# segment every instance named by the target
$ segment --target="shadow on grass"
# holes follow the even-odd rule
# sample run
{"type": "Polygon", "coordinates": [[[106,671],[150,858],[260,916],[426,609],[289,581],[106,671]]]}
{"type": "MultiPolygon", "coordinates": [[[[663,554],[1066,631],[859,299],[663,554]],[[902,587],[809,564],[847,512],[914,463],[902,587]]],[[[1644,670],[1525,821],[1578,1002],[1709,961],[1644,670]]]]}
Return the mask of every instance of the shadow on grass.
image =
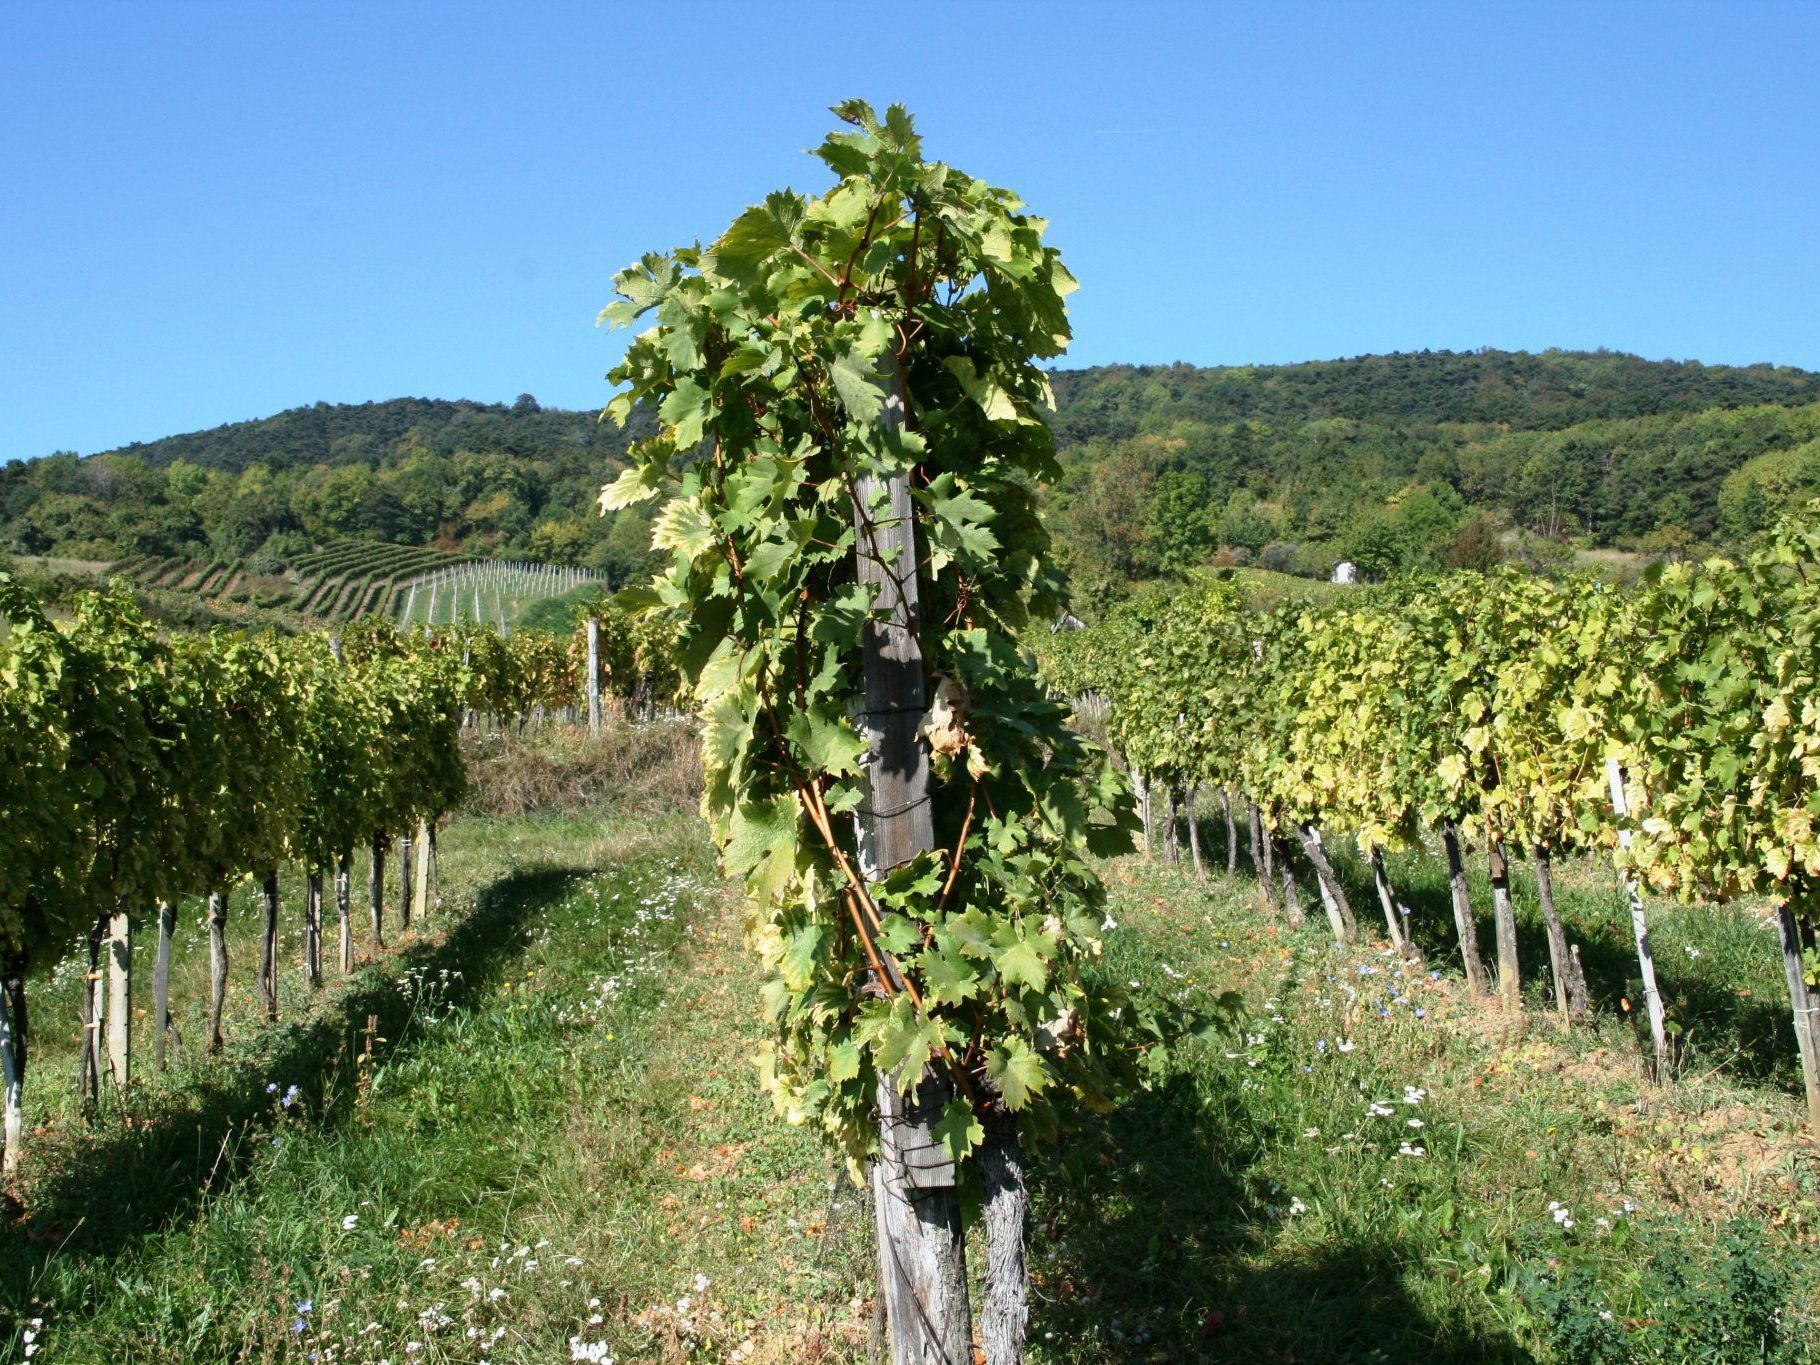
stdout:
{"type": "Polygon", "coordinates": [[[1346,1244],[1272,1259],[1269,1205],[1285,1202],[1254,1169],[1259,1151],[1242,1095],[1184,1074],[1079,1132],[1055,1158],[1033,1163],[1033,1301],[1029,1335],[1069,1361],[1515,1361],[1529,1358],[1507,1341],[1462,1323],[1432,1321],[1404,1289],[1410,1255],[1389,1244],[1346,1244]]]}
{"type": "MultiPolygon", "coordinates": [[[[1786,1007],[1779,996],[1743,995],[1710,955],[1698,965],[1679,956],[1666,961],[1658,950],[1657,969],[1680,1066],[1721,1068],[1733,1078],[1799,1096],[1801,1083],[1786,1007]]],[[[1557,889],[1557,902],[1570,942],[1578,945],[1594,1014],[1623,1018],[1630,1025],[1640,1065],[1652,1052],[1636,953],[1613,873],[1610,916],[1590,922],[1574,912],[1583,897],[1557,889]]],[[[1396,899],[1412,911],[1406,922],[1426,961],[1443,970],[1461,970],[1448,880],[1438,867],[1413,877],[1406,866],[1392,869],[1396,899]]],[[[1518,954],[1531,1004],[1540,1011],[1552,1010],[1553,990],[1546,934],[1525,861],[1513,855],[1513,886],[1518,912],[1518,954]]],[[[1329,851],[1363,935],[1383,938],[1382,912],[1368,864],[1342,843],[1329,851]]],[[[1476,874],[1473,880],[1474,921],[1487,971],[1495,975],[1496,939],[1488,888],[1476,874]]],[[[1224,870],[1227,854],[1224,822],[1201,818],[1203,856],[1210,870],[1224,870]]],[[[1308,912],[1318,919],[1313,871],[1299,855],[1291,854],[1308,912]]],[[[1243,874],[1252,872],[1243,825],[1238,831],[1238,867],[1243,874]]]]}
{"type": "MultiPolygon", "coordinates": [[[[1736,983],[1721,979],[1722,966],[1696,965],[1678,955],[1666,960],[1657,949],[1657,969],[1671,1026],[1677,1026],[1684,1044],[1699,1051],[1691,1064],[1720,1065],[1734,1078],[1799,1095],[1800,1079],[1785,1005],[1778,999],[1739,994],[1736,983]]],[[[1594,1014],[1625,1019],[1631,1027],[1640,1063],[1652,1050],[1635,947],[1626,913],[1614,906],[1609,920],[1589,922],[1574,913],[1579,896],[1556,894],[1569,943],[1578,945],[1594,1014]]],[[[1430,963],[1445,970],[1459,970],[1460,961],[1449,887],[1444,876],[1410,877],[1396,883],[1396,897],[1413,911],[1409,921],[1415,942],[1430,963]]],[[[1539,1010],[1553,1010],[1553,990],[1546,933],[1530,878],[1512,878],[1517,904],[1518,957],[1531,1006],[1539,1010]]],[[[1363,931],[1369,916],[1374,929],[1382,917],[1367,864],[1349,855],[1334,861],[1363,931]]],[[[1487,971],[1495,975],[1497,941],[1487,888],[1474,884],[1474,918],[1487,971]]],[[[1611,896],[1619,896],[1614,875],[1611,896]]]]}
{"type": "Polygon", "coordinates": [[[358,1104],[356,1077],[370,1040],[372,1065],[407,1052],[417,1040],[412,993],[399,988],[397,978],[409,972],[448,983],[439,998],[458,1009],[471,1007],[498,979],[527,943],[522,927],[535,911],[557,900],[584,872],[578,869],[540,869],[512,873],[481,890],[474,908],[442,937],[413,940],[353,978],[347,988],[309,1016],[279,1027],[250,1032],[246,1043],[196,1073],[195,1079],[157,1093],[155,1115],[129,1116],[125,1127],[108,1120],[92,1139],[40,1150],[43,1173],[29,1190],[30,1219],[0,1231],[0,1296],[14,1304],[23,1303],[39,1268],[53,1255],[66,1250],[94,1257],[113,1257],[191,1213],[205,1195],[233,1183],[245,1170],[255,1146],[250,1139],[277,1103],[267,1078],[297,1078],[317,1126],[332,1127],[347,1120],[358,1104]]]}

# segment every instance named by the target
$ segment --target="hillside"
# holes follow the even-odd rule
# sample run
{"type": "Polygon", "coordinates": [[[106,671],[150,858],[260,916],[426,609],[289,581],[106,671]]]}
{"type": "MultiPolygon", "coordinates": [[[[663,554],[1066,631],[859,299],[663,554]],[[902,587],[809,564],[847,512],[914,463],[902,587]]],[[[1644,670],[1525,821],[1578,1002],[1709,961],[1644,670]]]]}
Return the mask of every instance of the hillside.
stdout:
{"type": "MultiPolygon", "coordinates": [[[[1055,372],[1056,431],[1068,477],[1054,502],[1061,555],[1086,603],[1125,591],[1132,582],[1213,561],[1317,575],[1343,556],[1372,574],[1515,555],[1561,563],[1579,546],[1669,551],[1748,536],[1786,503],[1820,489],[1820,375],[1791,368],[1650,361],[1618,353],[1418,352],[1270,367],[1114,366],[1055,372]]],[[[84,557],[247,561],[259,572],[281,572],[313,547],[349,537],[459,553],[593,567],[620,581],[648,565],[648,526],[640,509],[601,519],[594,500],[629,438],[591,413],[544,408],[526,394],[510,405],[409,398],[357,405],[321,404],[91,455],[62,454],[0,466],[0,549],[84,557]]]]}

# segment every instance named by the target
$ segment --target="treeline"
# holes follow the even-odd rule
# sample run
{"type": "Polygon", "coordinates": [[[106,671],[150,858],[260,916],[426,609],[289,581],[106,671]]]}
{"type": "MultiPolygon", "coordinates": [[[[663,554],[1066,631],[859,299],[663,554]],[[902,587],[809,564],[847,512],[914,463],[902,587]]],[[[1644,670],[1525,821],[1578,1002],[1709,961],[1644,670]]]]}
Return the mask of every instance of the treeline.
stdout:
{"type": "Polygon", "coordinates": [[[1547,936],[1553,1002],[1570,1023],[1589,1008],[1576,954],[1553,907],[1551,865],[1563,852],[1613,855],[1625,874],[1658,1075],[1674,1062],[1638,883],[1694,901],[1760,894],[1775,903],[1811,1119],[1820,1128],[1820,899],[1820,806],[1812,778],[1820,741],[1820,502],[1738,558],[1666,566],[1635,593],[1585,579],[1557,581],[1515,571],[1458,574],[1247,612],[1229,581],[1137,599],[1095,626],[1040,641],[1042,668],[1056,692],[1105,707],[1108,735],[1133,770],[1149,837],[1158,794],[1168,803],[1167,837],[1173,840],[1177,805],[1187,803],[1191,857],[1200,866],[1194,793],[1212,789],[1223,803],[1231,850],[1243,819],[1264,898],[1296,923],[1303,917],[1296,865],[1306,867],[1337,941],[1354,941],[1362,926],[1328,860],[1324,836],[1354,839],[1372,871],[1387,938],[1406,954],[1416,950],[1382,855],[1435,835],[1449,863],[1457,947],[1469,987],[1521,1008],[1522,984],[1509,861],[1531,858],[1547,936]],[[1462,861],[1473,844],[1487,852],[1494,903],[1495,976],[1482,955],[1462,861]]]}
{"type": "Polygon", "coordinates": [[[27,971],[86,950],[80,1094],[90,1114],[129,1085],[133,1067],[131,984],[135,931],[150,921],[157,933],[150,1025],[160,1066],[170,1037],[169,970],[180,897],[206,900],[212,983],[206,1046],[219,1049],[229,968],[225,911],[229,889],[249,877],[258,883],[265,909],[259,987],[267,1020],[278,1014],[279,867],[293,863],[306,879],[304,968],[312,987],[322,979],[325,894],[331,881],[341,969],[354,966],[349,873],[354,849],[371,850],[368,902],[372,941],[384,943],[385,859],[397,847],[403,925],[426,906],[437,823],[462,801],[467,786],[459,730],[492,722],[526,724],[562,712],[579,722],[585,701],[598,724],[598,697],[615,694],[650,705],[676,691],[669,637],[600,604],[594,628],[562,635],[525,630],[506,637],[472,626],[402,634],[385,625],[360,625],[341,635],[161,635],[120,583],[76,597],[68,620],[51,623],[34,596],[0,573],[0,846],[0,1074],[4,1080],[4,1162],[10,1169],[24,1150],[23,1094],[28,1053],[27,971]]]}
{"type": "MultiPolygon", "coordinates": [[[[1616,353],[1408,353],[1276,367],[1113,367],[1053,372],[1055,432],[1067,478],[1050,503],[1058,556],[1090,611],[1151,579],[1211,563],[1255,564],[1316,577],[1347,558],[1368,577],[1511,560],[1554,568],[1585,547],[1617,547],[1671,555],[1752,535],[1820,487],[1820,375],[1785,367],[1656,362],[1616,353]]],[[[113,560],[133,556],[246,562],[253,573],[276,573],[315,546],[348,537],[601,569],[621,583],[652,571],[649,519],[637,506],[598,516],[598,493],[652,423],[638,412],[625,432],[590,413],[545,409],[527,394],[509,406],[416,399],[311,407],[81,458],[67,454],[0,466],[0,550],[113,560]]]]}
{"type": "Polygon", "coordinates": [[[316,546],[345,538],[435,547],[470,555],[605,569],[616,582],[644,573],[651,564],[648,521],[637,511],[602,518],[596,509],[600,485],[626,447],[627,433],[600,423],[596,414],[543,409],[528,394],[509,406],[411,399],[359,405],[322,405],[83,458],[67,453],[0,466],[0,547],[23,553],[115,560],[129,557],[245,561],[253,573],[278,573],[316,546]]]}
{"type": "Polygon", "coordinates": [[[1684,556],[1698,546],[1737,544],[1820,491],[1820,403],[1795,406],[1768,404],[1588,420],[1558,429],[1510,429],[1484,424],[1414,422],[1395,418],[1322,417],[1308,420],[1177,418],[1124,438],[1092,437],[1063,451],[1068,478],[1057,501],[1057,538],[1083,598],[1089,605],[1116,598],[1136,583],[1211,563],[1259,566],[1318,577],[1345,559],[1370,579],[1451,567],[1482,568],[1508,560],[1536,568],[1564,568],[1579,549],[1616,547],[1658,556],[1684,556]]]}

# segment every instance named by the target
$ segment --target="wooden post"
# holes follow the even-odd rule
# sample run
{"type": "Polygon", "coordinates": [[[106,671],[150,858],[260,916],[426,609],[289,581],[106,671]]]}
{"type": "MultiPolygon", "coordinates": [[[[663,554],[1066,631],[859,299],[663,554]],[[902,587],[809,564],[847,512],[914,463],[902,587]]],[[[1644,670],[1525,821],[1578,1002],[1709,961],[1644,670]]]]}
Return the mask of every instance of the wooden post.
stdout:
{"type": "Polygon", "coordinates": [[[1300,900],[1298,885],[1286,846],[1279,843],[1279,837],[1273,832],[1266,837],[1267,863],[1273,862],[1279,877],[1284,910],[1288,923],[1293,927],[1300,927],[1307,921],[1300,900]]]}
{"type": "Polygon", "coordinates": [[[11,990],[0,989],[0,1082],[3,1086],[3,1147],[0,1151],[0,1169],[9,1175],[17,1170],[22,1152],[24,1130],[22,1096],[23,1084],[22,1051],[10,1001],[11,990]]]}
{"type": "Polygon", "coordinates": [[[265,875],[262,886],[263,918],[261,946],[260,985],[265,1017],[269,1023],[278,1019],[278,952],[280,891],[278,873],[274,868],[265,875]]]}
{"type": "Polygon", "coordinates": [[[601,726],[601,712],[599,678],[599,631],[600,623],[598,617],[590,616],[586,621],[587,643],[587,667],[586,696],[589,733],[597,736],[601,726]]]}
{"type": "MultiPolygon", "coordinates": [[[[1655,1059],[1655,1076],[1658,1081],[1666,1081],[1670,1075],[1671,1061],[1665,1023],[1665,1010],[1658,985],[1646,914],[1638,884],[1626,874],[1620,872],[1620,881],[1628,903],[1643,985],[1655,1059]]],[[[1620,849],[1629,850],[1632,835],[1626,823],[1629,815],[1622,768],[1616,758],[1608,758],[1607,763],[1608,786],[1614,812],[1619,822],[1618,840],[1620,849]]]]}
{"type": "Polygon", "coordinates": [[[1785,899],[1778,907],[1778,921],[1808,1110],[1810,1130],[1820,1134],[1820,999],[1806,981],[1803,952],[1810,942],[1811,932],[1807,933],[1791,902],[1785,899]]]}
{"type": "Polygon", "coordinates": [[[351,872],[349,855],[344,853],[337,859],[334,884],[338,919],[338,953],[340,969],[343,975],[351,974],[354,967],[354,956],[350,906],[350,890],[351,872]]]}
{"type": "MultiPolygon", "coordinates": [[[[873,589],[873,614],[862,628],[865,704],[862,719],[868,741],[867,796],[858,813],[858,852],[863,875],[870,881],[935,848],[927,746],[919,732],[927,705],[920,628],[914,513],[906,474],[900,472],[887,477],[863,476],[857,482],[856,551],[858,579],[873,589]]],[[[881,1294],[887,1306],[893,1365],[970,1365],[971,1331],[963,1231],[954,1165],[933,1130],[951,1092],[947,1076],[931,1066],[904,1097],[895,1076],[880,1075],[878,1085],[880,1155],[873,1172],[881,1294]]],[[[888,396],[884,422],[895,428],[904,422],[901,374],[888,396]]]]}
{"type": "Polygon", "coordinates": [[[313,990],[321,985],[322,910],[324,879],[320,869],[313,869],[306,875],[304,964],[307,982],[313,990]]]}
{"type": "Polygon", "coordinates": [[[1375,889],[1384,915],[1391,944],[1406,960],[1413,960],[1421,955],[1414,949],[1409,929],[1396,903],[1394,889],[1389,879],[1382,848],[1374,843],[1371,848],[1370,859],[1375,889]]]}
{"type": "Polygon", "coordinates": [[[369,892],[371,937],[375,948],[383,947],[384,868],[387,838],[384,833],[374,833],[371,842],[371,857],[369,871],[369,892]]]}
{"type": "Polygon", "coordinates": [[[1357,925],[1350,903],[1326,853],[1318,826],[1311,822],[1303,822],[1298,831],[1305,853],[1314,869],[1324,908],[1337,944],[1351,944],[1357,940],[1357,925]]]}
{"type": "Polygon", "coordinates": [[[412,831],[408,828],[399,840],[400,928],[403,933],[410,928],[415,899],[413,882],[414,866],[413,852],[414,842],[412,831]]]}
{"type": "Polygon", "coordinates": [[[1491,839],[1488,854],[1498,961],[1498,991],[1503,1004],[1511,1010],[1521,1010],[1521,985],[1514,908],[1509,883],[1508,863],[1502,840],[1491,839]]]}
{"type": "Polygon", "coordinates": [[[208,1052],[219,1052],[223,1043],[222,1020],[226,994],[229,963],[225,934],[227,914],[227,894],[213,891],[207,899],[211,982],[208,1052]]]}
{"type": "Polygon", "coordinates": [[[420,821],[415,844],[416,854],[416,873],[413,885],[415,897],[414,910],[417,917],[422,918],[428,914],[433,838],[433,827],[430,821],[420,821]]]}
{"type": "Polygon", "coordinates": [[[105,1001],[103,973],[100,966],[102,945],[108,916],[98,914],[91,924],[87,941],[87,970],[84,977],[81,1007],[82,1030],[80,1066],[78,1076],[79,1106],[84,1115],[92,1120],[98,1114],[102,1068],[101,1034],[105,1001]]]}
{"type": "Polygon", "coordinates": [[[131,1024],[131,921],[125,910],[118,907],[109,918],[107,945],[107,1061],[109,1078],[117,1096],[124,1095],[130,1080],[131,1024]]]}
{"type": "Polygon", "coordinates": [[[1537,885],[1538,898],[1545,922],[1556,1003],[1565,1023],[1583,1021],[1589,1013],[1587,989],[1577,953],[1570,948],[1554,900],[1552,885],[1552,861],[1549,846],[1539,841],[1531,849],[1532,865],[1537,885]]]}
{"type": "Polygon", "coordinates": [[[1270,844],[1264,829],[1261,810],[1256,803],[1247,799],[1250,840],[1250,852],[1255,877],[1266,906],[1273,914],[1281,907],[1271,865],[1270,844]]]}
{"type": "Polygon", "coordinates": [[[1229,881],[1236,876],[1238,854],[1237,833],[1230,792],[1224,785],[1219,790],[1220,801],[1226,832],[1226,876],[1229,881]]]}
{"type": "Polygon", "coordinates": [[[979,1331],[986,1365],[1018,1365],[1022,1361],[1028,1311],[1026,1294],[1006,1292],[1009,1287],[1024,1285],[1028,1279],[1022,1239],[1028,1204],[1022,1147],[1017,1126],[993,1115],[986,1120],[984,1139],[972,1158],[982,1189],[988,1263],[984,1279],[979,1331]]]}
{"type": "Polygon", "coordinates": [[[1204,879],[1205,871],[1199,834],[1197,804],[1198,785],[1190,782],[1185,789],[1184,804],[1192,866],[1196,879],[1204,879]]]}
{"type": "Polygon", "coordinates": [[[171,1026],[169,995],[171,960],[177,908],[170,900],[158,904],[158,934],[153,981],[154,1060],[160,1073],[166,1068],[171,1026]]]}
{"type": "Polygon", "coordinates": [[[1147,861],[1153,857],[1153,840],[1151,790],[1150,783],[1143,772],[1134,768],[1131,774],[1137,798],[1143,833],[1143,854],[1147,861]]]}
{"type": "Polygon", "coordinates": [[[1442,836],[1449,868],[1451,897],[1464,970],[1470,989],[1477,994],[1488,994],[1485,970],[1480,953],[1457,826],[1451,821],[1443,821],[1442,836]]]}

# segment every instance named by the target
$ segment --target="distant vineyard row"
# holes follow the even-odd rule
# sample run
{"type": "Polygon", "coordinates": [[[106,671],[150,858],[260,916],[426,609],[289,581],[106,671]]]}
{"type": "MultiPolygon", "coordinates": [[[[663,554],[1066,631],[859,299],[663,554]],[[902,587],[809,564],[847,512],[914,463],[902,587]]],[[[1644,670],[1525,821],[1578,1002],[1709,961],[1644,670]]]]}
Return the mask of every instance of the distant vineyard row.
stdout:
{"type": "Polygon", "coordinates": [[[444,550],[357,540],[344,540],[295,558],[282,569],[263,569],[246,560],[134,557],[115,563],[114,570],[144,587],[192,594],[206,602],[286,612],[317,622],[342,622],[373,616],[418,620],[442,621],[476,618],[511,623],[529,602],[562,593],[599,577],[592,572],[477,560],[444,550]]]}

